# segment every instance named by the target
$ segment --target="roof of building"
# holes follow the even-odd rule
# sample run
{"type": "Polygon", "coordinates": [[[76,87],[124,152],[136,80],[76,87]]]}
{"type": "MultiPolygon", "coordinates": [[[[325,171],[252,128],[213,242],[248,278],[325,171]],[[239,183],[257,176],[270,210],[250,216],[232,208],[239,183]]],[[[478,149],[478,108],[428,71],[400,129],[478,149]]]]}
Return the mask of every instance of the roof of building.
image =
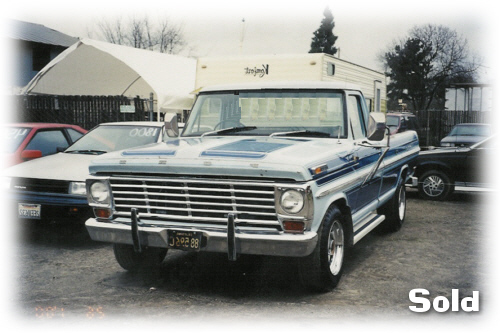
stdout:
{"type": "Polygon", "coordinates": [[[6,35],[13,39],[59,46],[68,47],[76,43],[79,39],[65,34],[38,24],[15,20],[8,20],[8,29],[6,29],[6,35]]]}

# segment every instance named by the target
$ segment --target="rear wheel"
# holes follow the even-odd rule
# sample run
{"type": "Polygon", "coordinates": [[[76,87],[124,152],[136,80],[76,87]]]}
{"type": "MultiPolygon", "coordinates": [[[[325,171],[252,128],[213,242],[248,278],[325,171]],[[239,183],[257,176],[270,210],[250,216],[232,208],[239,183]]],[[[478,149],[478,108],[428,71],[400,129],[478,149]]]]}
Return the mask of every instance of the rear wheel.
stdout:
{"type": "Polygon", "coordinates": [[[134,272],[138,271],[143,268],[150,268],[159,265],[164,259],[167,253],[167,249],[159,248],[149,248],[143,249],[143,251],[139,253],[135,252],[133,245],[121,244],[114,244],[113,247],[115,257],[120,266],[126,270],[134,272]]]}
{"type": "Polygon", "coordinates": [[[314,251],[309,256],[299,259],[299,274],[302,284],[307,288],[316,291],[329,291],[336,287],[340,280],[343,270],[343,264],[347,243],[345,237],[344,219],[341,212],[336,206],[332,206],[325,215],[318,234],[318,242],[314,251]]]}
{"type": "Polygon", "coordinates": [[[406,189],[404,184],[401,179],[392,198],[380,208],[378,210],[378,214],[383,215],[386,217],[384,221],[381,225],[381,228],[385,231],[391,232],[395,232],[399,230],[403,225],[406,214],[406,189]]]}

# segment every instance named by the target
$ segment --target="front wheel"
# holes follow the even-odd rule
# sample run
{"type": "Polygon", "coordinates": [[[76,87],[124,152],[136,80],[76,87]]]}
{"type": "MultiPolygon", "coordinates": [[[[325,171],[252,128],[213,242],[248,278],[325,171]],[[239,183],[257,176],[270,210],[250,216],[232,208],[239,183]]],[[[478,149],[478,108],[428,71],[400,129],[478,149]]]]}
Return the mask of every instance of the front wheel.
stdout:
{"type": "Polygon", "coordinates": [[[318,233],[318,242],[314,251],[309,256],[299,259],[299,274],[302,284],[307,288],[316,291],[329,291],[335,288],[339,282],[343,271],[343,263],[346,250],[346,245],[344,221],[343,215],[336,206],[332,206],[325,215],[321,226],[318,233]]]}
{"type": "Polygon", "coordinates": [[[167,249],[159,248],[149,248],[143,249],[143,251],[139,253],[135,252],[133,245],[121,244],[113,244],[113,248],[115,257],[120,266],[126,270],[133,272],[137,272],[142,268],[150,268],[159,265],[165,258],[167,253],[167,249]]]}

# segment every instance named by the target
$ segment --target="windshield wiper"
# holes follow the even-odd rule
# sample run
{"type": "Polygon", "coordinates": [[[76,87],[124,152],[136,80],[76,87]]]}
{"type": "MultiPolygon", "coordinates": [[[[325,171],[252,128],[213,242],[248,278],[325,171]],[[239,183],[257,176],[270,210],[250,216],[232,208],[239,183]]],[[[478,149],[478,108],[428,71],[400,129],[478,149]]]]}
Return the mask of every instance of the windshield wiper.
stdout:
{"type": "Polygon", "coordinates": [[[235,126],[237,127],[232,127],[224,129],[213,131],[203,133],[201,136],[202,137],[209,135],[226,134],[233,133],[250,130],[253,130],[257,128],[256,126],[235,126]]]}
{"type": "Polygon", "coordinates": [[[88,149],[86,150],[75,150],[65,151],[65,153],[69,153],[86,154],[93,154],[98,155],[103,154],[108,152],[106,151],[100,150],[96,150],[88,149]]]}
{"type": "Polygon", "coordinates": [[[299,130],[301,131],[282,132],[278,132],[270,134],[270,137],[281,136],[308,136],[315,137],[313,136],[327,137],[331,137],[331,134],[324,132],[319,131],[299,130]]]}

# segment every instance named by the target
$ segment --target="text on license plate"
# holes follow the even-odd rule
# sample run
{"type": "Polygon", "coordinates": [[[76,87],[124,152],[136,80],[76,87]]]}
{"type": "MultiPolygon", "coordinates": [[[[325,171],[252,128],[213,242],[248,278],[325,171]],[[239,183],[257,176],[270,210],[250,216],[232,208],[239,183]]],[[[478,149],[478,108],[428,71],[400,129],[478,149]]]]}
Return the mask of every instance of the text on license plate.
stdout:
{"type": "Polygon", "coordinates": [[[35,219],[40,219],[41,217],[41,205],[37,204],[29,204],[19,203],[18,206],[18,217],[20,218],[35,219]]]}
{"type": "Polygon", "coordinates": [[[200,232],[190,231],[168,230],[168,244],[169,248],[182,250],[189,251],[199,251],[201,246],[201,238],[202,234],[200,232]]]}

